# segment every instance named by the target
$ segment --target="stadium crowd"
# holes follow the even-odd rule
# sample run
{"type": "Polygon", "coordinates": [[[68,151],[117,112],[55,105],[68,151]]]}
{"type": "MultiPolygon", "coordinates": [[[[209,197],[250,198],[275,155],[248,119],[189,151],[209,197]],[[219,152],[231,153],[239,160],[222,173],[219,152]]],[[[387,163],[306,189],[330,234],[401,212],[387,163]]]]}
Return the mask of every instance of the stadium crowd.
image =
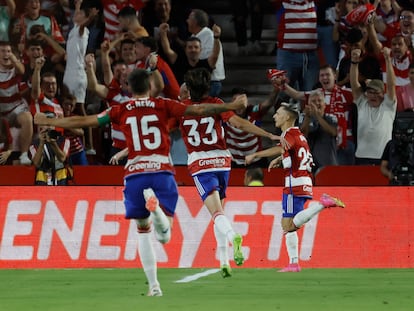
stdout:
{"type": "MultiPolygon", "coordinates": [[[[129,94],[127,75],[137,67],[153,72],[151,95],[183,100],[189,97],[183,78],[186,72],[195,68],[206,68],[211,74],[209,96],[219,97],[225,80],[225,55],[220,37],[221,29],[202,8],[192,7],[190,1],[164,0],[87,0],[0,0],[0,165],[36,165],[38,182],[48,184],[50,177],[47,172],[52,165],[54,172],[68,165],[88,165],[92,159],[100,159],[102,164],[109,164],[112,157],[125,148],[125,137],[116,125],[94,130],[89,128],[65,130],[58,128],[41,128],[32,124],[35,112],[46,112],[51,118],[95,114],[121,102],[122,97],[129,94]],[[92,55],[96,60],[95,74],[99,87],[92,90],[85,69],[85,57],[92,55]]],[[[409,0],[338,0],[272,1],[277,21],[276,62],[267,75],[272,91],[267,100],[235,112],[239,117],[259,126],[264,115],[277,109],[283,101],[296,102],[301,111],[298,125],[307,137],[314,160],[314,174],[325,165],[380,165],[386,145],[392,139],[394,120],[398,113],[414,111],[414,64],[412,60],[414,33],[414,2],[409,0]]],[[[250,1],[250,6],[232,5],[237,46],[233,55],[251,56],[251,63],[264,52],[260,42],[265,5],[263,1],[250,1]],[[245,20],[248,12],[252,15],[251,39],[247,38],[245,20]]],[[[224,125],[227,145],[233,157],[233,167],[245,166],[244,157],[262,149],[261,137],[248,133],[228,122],[224,125]]],[[[177,165],[187,164],[187,154],[175,121],[170,119],[173,161],[177,165]]],[[[247,165],[251,167],[267,167],[269,161],[262,159],[247,165]]],[[[247,94],[245,90],[234,84],[233,95],[247,94]]],[[[391,172],[386,177],[395,178],[391,172]]]]}

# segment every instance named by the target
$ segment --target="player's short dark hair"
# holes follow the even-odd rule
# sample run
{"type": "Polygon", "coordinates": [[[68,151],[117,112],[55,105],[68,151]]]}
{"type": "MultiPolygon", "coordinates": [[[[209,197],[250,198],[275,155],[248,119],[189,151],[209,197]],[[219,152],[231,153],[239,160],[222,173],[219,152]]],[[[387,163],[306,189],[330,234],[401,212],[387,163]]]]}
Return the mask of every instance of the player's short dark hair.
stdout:
{"type": "Polygon", "coordinates": [[[128,79],[128,83],[131,89],[133,94],[135,94],[139,95],[144,94],[149,91],[150,87],[150,76],[151,74],[144,69],[135,69],[129,74],[128,79]]]}
{"type": "Polygon", "coordinates": [[[190,94],[192,100],[198,102],[206,95],[207,95],[210,87],[211,74],[207,69],[203,68],[197,68],[187,71],[184,77],[184,81],[186,84],[190,94]]]}

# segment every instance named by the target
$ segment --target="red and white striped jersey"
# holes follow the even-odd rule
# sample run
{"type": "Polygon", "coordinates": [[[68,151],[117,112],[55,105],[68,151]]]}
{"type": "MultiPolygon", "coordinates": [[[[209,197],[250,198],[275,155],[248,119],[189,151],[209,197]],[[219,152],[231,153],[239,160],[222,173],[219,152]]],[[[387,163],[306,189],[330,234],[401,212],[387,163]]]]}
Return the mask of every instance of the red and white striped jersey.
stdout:
{"type": "Polygon", "coordinates": [[[49,112],[54,113],[56,117],[60,118],[64,118],[64,113],[62,108],[56,98],[48,99],[50,98],[45,97],[44,93],[42,92],[37,100],[32,100],[30,107],[30,109],[33,116],[36,112],[40,112],[44,113],[49,112]]]}
{"type": "Polygon", "coordinates": [[[110,41],[114,40],[116,34],[120,31],[119,24],[117,16],[120,10],[126,6],[130,6],[134,8],[137,12],[144,7],[144,3],[140,0],[101,0],[103,7],[103,13],[104,17],[105,29],[104,39],[110,41]]]}
{"type": "MultiPolygon", "coordinates": [[[[391,53],[391,60],[395,75],[395,80],[396,86],[402,86],[410,83],[409,74],[409,67],[412,61],[412,53],[408,50],[400,59],[396,59],[391,53]]],[[[383,80],[384,83],[386,83],[386,68],[385,59],[381,53],[380,60],[381,68],[383,80]]]]}
{"type": "MultiPolygon", "coordinates": [[[[245,156],[261,150],[262,150],[261,138],[256,135],[246,132],[233,126],[229,122],[225,124],[226,139],[226,143],[227,147],[232,154],[233,162],[239,165],[245,165],[245,156]]],[[[247,120],[252,123],[258,126],[258,123],[261,119],[263,114],[260,109],[260,105],[256,105],[254,106],[249,106],[247,113],[247,120]]],[[[259,160],[258,157],[255,162],[259,160]]]]}
{"type": "Polygon", "coordinates": [[[25,84],[21,83],[22,76],[16,74],[15,68],[5,70],[0,70],[0,112],[5,114],[11,111],[19,105],[25,102],[24,101],[20,93],[24,89],[24,85],[25,84]]]}
{"type": "MultiPolygon", "coordinates": [[[[228,171],[231,167],[231,154],[226,146],[224,130],[222,124],[230,119],[235,113],[230,111],[219,115],[209,116],[203,116],[199,117],[189,116],[182,117],[180,121],[180,127],[184,142],[187,148],[188,156],[188,169],[192,175],[212,171],[228,171]]],[[[202,100],[202,103],[211,103],[224,104],[220,98],[212,97],[208,97],[202,100]]],[[[183,104],[190,105],[196,105],[190,100],[186,100],[183,104]]]]}
{"type": "Polygon", "coordinates": [[[312,188],[313,184],[312,179],[312,172],[313,160],[307,140],[298,127],[291,127],[282,133],[282,138],[286,141],[286,145],[288,146],[282,156],[282,162],[285,173],[285,180],[284,193],[288,194],[292,194],[296,196],[305,196],[312,197],[312,188]]]}
{"type": "Polygon", "coordinates": [[[317,49],[317,20],[315,3],[311,0],[282,0],[282,8],[278,31],[278,47],[282,49],[301,52],[308,51],[312,51],[317,49]]]}
{"type": "Polygon", "coordinates": [[[182,116],[186,110],[186,106],[177,101],[165,98],[159,98],[148,97],[138,99],[132,98],[121,105],[115,105],[109,108],[98,116],[98,118],[109,116],[111,122],[120,126],[120,128],[125,136],[129,151],[127,164],[125,166],[125,176],[141,173],[152,173],[162,171],[173,171],[173,165],[170,156],[170,141],[167,120],[172,117],[178,118],[182,116]]]}

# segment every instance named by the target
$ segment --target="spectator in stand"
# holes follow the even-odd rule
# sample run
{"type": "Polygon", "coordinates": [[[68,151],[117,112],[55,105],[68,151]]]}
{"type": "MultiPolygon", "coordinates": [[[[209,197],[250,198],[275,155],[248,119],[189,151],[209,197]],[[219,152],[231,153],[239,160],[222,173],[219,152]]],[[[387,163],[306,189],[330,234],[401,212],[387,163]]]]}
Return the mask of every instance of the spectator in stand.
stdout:
{"type": "MultiPolygon", "coordinates": [[[[231,164],[233,168],[242,168],[246,167],[245,158],[246,155],[262,150],[262,138],[254,134],[246,132],[239,128],[238,125],[234,126],[228,122],[224,124],[226,143],[228,149],[232,156],[232,162],[231,164]]],[[[249,105],[244,109],[236,110],[235,114],[241,118],[247,120],[260,128],[262,118],[275,103],[278,94],[278,90],[274,89],[268,99],[256,105],[249,105]]],[[[267,167],[268,164],[267,159],[263,158],[253,162],[247,166],[250,167],[267,167]]],[[[247,91],[242,88],[233,88],[232,92],[233,100],[238,96],[243,94],[247,96],[247,91]]]]}
{"type": "MultiPolygon", "coordinates": [[[[202,200],[209,211],[214,222],[214,229],[220,261],[220,267],[223,278],[231,276],[231,269],[228,256],[228,242],[233,243],[235,264],[239,265],[243,264],[244,258],[239,246],[242,240],[241,234],[236,235],[223,211],[223,201],[226,196],[226,192],[231,166],[231,154],[226,146],[224,134],[223,123],[228,122],[233,126],[241,129],[245,132],[272,139],[279,139],[279,137],[259,128],[247,120],[243,119],[231,112],[209,117],[187,116],[180,118],[180,127],[188,153],[188,161],[187,166],[202,200]]],[[[187,72],[185,76],[185,82],[191,97],[182,103],[191,106],[210,102],[224,104],[221,99],[209,96],[210,74],[205,68],[197,68],[187,72]]],[[[247,100],[246,95],[240,95],[237,99],[247,100]]]]}
{"type": "Polygon", "coordinates": [[[244,180],[244,184],[245,186],[254,187],[258,187],[265,186],[263,182],[264,178],[263,169],[259,167],[250,167],[252,168],[247,168],[245,173],[244,180]]]}
{"type": "MultiPolygon", "coordinates": [[[[173,99],[178,99],[180,87],[174,74],[167,62],[158,55],[157,63],[157,67],[163,79],[164,85],[162,92],[164,97],[167,97],[173,99]]],[[[147,69],[149,65],[148,62],[152,54],[157,54],[158,48],[156,40],[152,37],[141,37],[136,40],[135,45],[135,49],[137,58],[137,62],[136,67],[141,68],[147,69]]]]}
{"type": "Polygon", "coordinates": [[[237,55],[256,55],[263,52],[263,48],[261,45],[261,41],[263,26],[263,20],[266,1],[262,0],[255,1],[251,0],[247,1],[231,0],[229,3],[232,9],[234,28],[237,45],[237,55]],[[250,14],[251,35],[249,41],[247,37],[247,18],[250,14]]]}
{"type": "Polygon", "coordinates": [[[277,69],[287,71],[290,85],[306,91],[312,90],[317,81],[318,70],[319,66],[317,51],[318,36],[317,35],[317,18],[315,4],[313,0],[282,0],[282,4],[278,13],[278,46],[276,60],[276,65],[277,69]]]}
{"type": "Polygon", "coordinates": [[[301,131],[307,139],[313,158],[314,165],[312,168],[313,173],[317,174],[322,167],[326,166],[337,165],[337,145],[336,141],[337,131],[337,117],[333,114],[327,114],[325,108],[326,108],[324,92],[320,89],[311,92],[308,97],[308,101],[304,108],[304,112],[301,116],[299,122],[301,131]]]}
{"type": "MultiPolygon", "coordinates": [[[[124,202],[126,210],[125,218],[136,221],[138,232],[138,251],[149,288],[148,296],[159,296],[163,295],[157,276],[157,262],[151,232],[153,223],[157,240],[163,244],[168,242],[171,238],[171,228],[178,198],[178,192],[169,155],[170,146],[168,136],[167,120],[171,117],[179,118],[186,115],[206,116],[237,109],[246,104],[243,98],[230,105],[214,104],[184,105],[177,101],[171,99],[150,97],[150,73],[142,69],[136,69],[128,76],[128,82],[134,95],[123,105],[117,105],[98,115],[83,116],[57,119],[49,119],[41,115],[35,117],[37,124],[46,124],[67,127],[99,126],[112,121],[119,124],[127,139],[128,151],[128,160],[125,170],[125,177],[124,202]],[[148,124],[149,119],[153,120],[149,129],[148,124]],[[135,148],[138,143],[141,148],[135,148]],[[151,166],[151,173],[147,170],[151,166]]],[[[233,231],[226,217],[221,213],[215,216],[215,222],[222,232],[226,232],[233,235],[235,243],[235,257],[243,259],[241,237],[233,231]]],[[[94,72],[92,59],[91,63],[87,62],[88,76],[94,72]]]]}
{"type": "MultiPolygon", "coordinates": [[[[68,37],[66,49],[66,65],[63,80],[64,85],[68,88],[69,92],[76,97],[78,109],[83,115],[87,115],[85,106],[87,83],[87,79],[85,71],[84,58],[85,58],[89,35],[89,30],[87,27],[94,19],[98,12],[96,8],[86,8],[82,5],[84,0],[75,0],[75,10],[73,18],[74,27],[70,31],[68,37]]],[[[94,148],[92,129],[88,127],[87,132],[86,154],[96,155],[96,152],[94,148]]]]}
{"type": "Polygon", "coordinates": [[[357,107],[358,113],[357,146],[355,155],[356,157],[356,164],[361,165],[379,165],[383,151],[387,142],[391,139],[393,126],[397,105],[396,101],[395,80],[395,76],[391,61],[390,48],[383,47],[383,54],[386,62],[387,74],[386,80],[387,88],[385,92],[383,80],[370,80],[366,85],[366,90],[364,93],[358,78],[358,68],[362,51],[358,49],[351,50],[351,66],[350,79],[354,101],[357,107]]]}
{"type": "Polygon", "coordinates": [[[412,36],[414,33],[414,8],[410,7],[402,7],[399,14],[399,23],[387,23],[384,19],[378,18],[375,19],[375,27],[376,31],[382,40],[381,42],[384,46],[389,47],[391,46],[391,39],[397,34],[402,34],[407,40],[407,44],[409,47],[413,47],[413,40],[412,36]]]}
{"type": "Polygon", "coordinates": [[[14,0],[7,0],[3,1],[0,1],[0,41],[6,41],[6,42],[10,41],[9,38],[9,28],[11,20],[13,17],[15,13],[16,8],[16,4],[14,0]]]}
{"type": "Polygon", "coordinates": [[[57,98],[59,87],[57,82],[56,75],[50,72],[47,72],[42,75],[40,75],[41,70],[45,63],[45,60],[42,56],[36,59],[35,67],[32,78],[31,100],[31,110],[33,115],[37,112],[48,112],[52,113],[57,117],[61,118],[64,114],[62,109],[57,98]]]}
{"type": "MultiPolygon", "coordinates": [[[[45,126],[39,126],[39,133],[38,137],[30,147],[30,151],[33,164],[36,168],[35,177],[35,185],[41,185],[58,186],[67,185],[70,177],[66,165],[70,147],[70,140],[66,138],[60,133],[53,129],[55,127],[45,126]]],[[[51,118],[56,118],[55,114],[48,112],[48,116],[51,118]]]]}
{"type": "Polygon", "coordinates": [[[137,12],[134,8],[130,6],[125,6],[127,7],[122,8],[118,14],[118,21],[120,26],[121,32],[128,32],[132,34],[135,38],[145,37],[149,36],[149,35],[146,29],[141,25],[137,16],[137,12]]]}
{"type": "MultiPolygon", "coordinates": [[[[50,15],[55,17],[61,30],[63,36],[66,40],[69,30],[69,28],[73,26],[71,23],[71,18],[73,14],[73,9],[72,11],[73,4],[73,0],[42,0],[41,3],[41,11],[46,12],[50,15]]],[[[94,2],[99,1],[97,0],[94,2]]]]}
{"type": "Polygon", "coordinates": [[[214,34],[214,48],[208,59],[202,59],[200,58],[202,47],[200,39],[196,37],[190,37],[186,40],[185,47],[185,56],[171,49],[167,36],[169,25],[167,24],[161,24],[159,28],[160,29],[161,43],[168,62],[172,65],[173,71],[178,82],[180,84],[184,83],[184,76],[189,70],[197,68],[204,68],[211,72],[215,67],[219,56],[220,46],[220,39],[221,30],[219,26],[215,25],[213,26],[214,34]]]}
{"type": "MultiPolygon", "coordinates": [[[[399,4],[396,0],[377,0],[374,4],[377,2],[375,24],[379,24],[381,23],[384,28],[388,26],[394,28],[399,28],[399,18],[401,10],[401,6],[399,4]]],[[[378,34],[378,39],[383,43],[387,39],[380,34],[378,34]]]]}
{"type": "MultiPolygon", "coordinates": [[[[396,78],[397,94],[400,87],[409,83],[409,78],[408,76],[410,63],[412,62],[412,55],[408,48],[406,38],[401,34],[396,34],[391,40],[391,60],[396,78]]],[[[386,67],[384,58],[381,52],[383,47],[383,45],[379,40],[378,36],[375,30],[373,21],[368,24],[368,30],[369,38],[374,48],[374,51],[381,65],[382,74],[382,78],[383,82],[386,82],[386,67]]]]}
{"type": "Polygon", "coordinates": [[[346,43],[346,38],[350,29],[350,27],[346,21],[346,15],[349,13],[359,5],[359,0],[343,0],[335,2],[335,22],[333,28],[332,37],[334,42],[340,47],[338,56],[338,60],[336,68],[338,69],[339,62],[345,55],[345,50],[343,45],[346,43]]]}
{"type": "Polygon", "coordinates": [[[345,86],[350,88],[350,80],[349,75],[351,63],[351,49],[360,49],[362,52],[359,67],[359,81],[363,86],[367,79],[382,79],[382,75],[380,63],[375,55],[373,45],[368,39],[368,28],[364,25],[360,25],[360,26],[352,28],[348,33],[345,46],[345,56],[339,61],[337,78],[339,86],[345,86]]]}
{"type": "Polygon", "coordinates": [[[47,71],[54,72],[57,76],[59,82],[61,83],[63,79],[64,67],[62,63],[66,52],[64,48],[51,38],[47,36],[44,32],[40,32],[34,36],[26,41],[26,45],[24,61],[25,67],[24,81],[27,81],[30,87],[31,83],[30,81],[33,73],[33,69],[35,65],[35,60],[40,57],[42,57],[45,59],[45,63],[42,69],[43,71],[47,71]]]}
{"type": "Polygon", "coordinates": [[[187,18],[188,30],[193,36],[199,38],[201,43],[201,49],[200,58],[201,60],[210,59],[211,55],[216,55],[215,49],[219,48],[216,61],[212,67],[210,92],[209,95],[215,97],[221,93],[222,86],[222,82],[225,78],[225,71],[224,64],[223,49],[220,40],[221,28],[219,31],[213,30],[208,27],[209,21],[209,16],[204,10],[193,9],[187,18]]]}
{"type": "Polygon", "coordinates": [[[103,8],[103,15],[104,19],[105,27],[104,39],[106,40],[113,41],[118,33],[120,33],[122,30],[119,24],[118,15],[121,9],[125,7],[129,6],[135,9],[136,15],[143,8],[145,4],[148,0],[101,0],[103,8]]]}
{"type": "MultiPolygon", "coordinates": [[[[122,34],[120,38],[127,37],[127,38],[120,41],[120,55],[119,59],[126,63],[130,71],[132,71],[136,66],[137,61],[138,61],[135,48],[135,40],[131,38],[126,34],[126,36],[123,35],[122,34]]],[[[115,42],[111,42],[111,46],[116,46],[118,40],[113,41],[115,42]]]]}
{"type": "Polygon", "coordinates": [[[317,22],[318,44],[320,55],[321,65],[328,64],[335,68],[337,65],[338,59],[338,55],[339,47],[336,41],[332,40],[333,36],[335,20],[335,5],[338,0],[318,0],[316,8],[317,10],[317,22]]]}
{"type": "Polygon", "coordinates": [[[32,117],[27,103],[21,95],[23,88],[20,81],[24,72],[24,66],[12,52],[12,47],[10,43],[1,41],[0,44],[0,116],[5,117],[11,126],[20,128],[18,138],[19,150],[21,153],[19,160],[20,160],[20,164],[27,165],[31,164],[28,154],[29,147],[31,143],[33,132],[32,117]]]}
{"type": "MultiPolygon", "coordinates": [[[[324,113],[334,115],[336,118],[338,127],[336,141],[337,139],[337,149],[338,165],[353,165],[355,161],[355,147],[353,131],[353,124],[355,117],[354,113],[355,109],[352,93],[349,89],[339,87],[335,82],[336,78],[336,72],[334,68],[328,65],[320,67],[319,74],[319,82],[321,86],[320,90],[323,92],[326,106],[324,113]]],[[[290,98],[307,103],[310,92],[302,92],[294,89],[286,83],[286,78],[280,75],[275,77],[275,83],[279,85],[290,98]]]]}
{"type": "Polygon", "coordinates": [[[185,18],[179,18],[179,15],[183,14],[187,17],[186,9],[179,11],[179,3],[174,2],[174,6],[179,14],[172,14],[171,0],[155,0],[153,1],[149,1],[145,8],[141,11],[143,12],[142,19],[142,24],[147,30],[150,36],[154,37],[158,44],[159,48],[159,54],[161,58],[166,59],[166,56],[162,48],[160,40],[160,34],[159,25],[166,23],[169,25],[168,37],[171,48],[179,53],[184,53],[183,48],[185,40],[189,35],[185,21],[185,18]]]}
{"type": "Polygon", "coordinates": [[[409,83],[405,85],[398,88],[397,95],[397,112],[410,111],[414,111],[414,63],[411,63],[409,67],[408,78],[409,76],[409,83]]]}
{"type": "Polygon", "coordinates": [[[14,45],[18,46],[19,52],[23,54],[25,47],[25,41],[30,38],[31,33],[31,29],[34,25],[38,25],[43,27],[46,34],[51,37],[58,43],[64,45],[65,41],[57,22],[54,16],[50,15],[41,14],[40,10],[41,6],[41,0],[27,0],[24,9],[24,13],[18,17],[13,26],[11,30],[11,39],[14,45]]]}
{"type": "MultiPolygon", "coordinates": [[[[83,142],[84,130],[81,128],[73,128],[69,129],[65,129],[63,134],[70,142],[70,146],[68,163],[71,165],[81,165],[83,166],[88,165],[88,162],[83,142]]],[[[63,95],[61,99],[61,103],[64,114],[64,117],[68,117],[76,115],[74,112],[77,102],[77,98],[73,95],[68,93],[63,95]]]]}

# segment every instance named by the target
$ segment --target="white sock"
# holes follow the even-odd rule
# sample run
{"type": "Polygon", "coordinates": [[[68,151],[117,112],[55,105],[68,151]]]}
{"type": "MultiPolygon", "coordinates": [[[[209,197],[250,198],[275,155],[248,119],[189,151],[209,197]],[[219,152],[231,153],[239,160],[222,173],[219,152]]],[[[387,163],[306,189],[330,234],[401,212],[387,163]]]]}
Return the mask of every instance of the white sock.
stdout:
{"type": "Polygon", "coordinates": [[[285,234],[285,242],[289,258],[289,264],[298,263],[298,236],[296,231],[292,232],[289,232],[285,234]]]}
{"type": "Polygon", "coordinates": [[[216,224],[213,225],[214,228],[214,232],[217,244],[218,251],[220,260],[220,265],[229,265],[229,259],[228,252],[229,246],[226,235],[221,232],[218,228],[216,224]]]}
{"type": "Polygon", "coordinates": [[[216,214],[213,219],[214,223],[217,227],[217,228],[221,233],[225,235],[230,243],[233,243],[233,240],[236,234],[233,229],[230,223],[227,218],[227,217],[222,214],[216,214]]]}
{"type": "Polygon", "coordinates": [[[163,211],[158,205],[155,211],[151,213],[157,240],[164,244],[165,243],[169,242],[169,241],[171,237],[170,222],[168,218],[163,211]]]}
{"type": "Polygon", "coordinates": [[[155,254],[153,246],[151,242],[151,232],[146,232],[144,233],[138,233],[138,249],[140,260],[150,288],[155,286],[159,286],[159,283],[157,279],[157,266],[155,254]]]}
{"type": "Polygon", "coordinates": [[[297,228],[299,228],[304,224],[314,217],[316,215],[322,210],[325,208],[322,204],[313,204],[308,207],[295,215],[293,219],[293,222],[297,228]]]}

